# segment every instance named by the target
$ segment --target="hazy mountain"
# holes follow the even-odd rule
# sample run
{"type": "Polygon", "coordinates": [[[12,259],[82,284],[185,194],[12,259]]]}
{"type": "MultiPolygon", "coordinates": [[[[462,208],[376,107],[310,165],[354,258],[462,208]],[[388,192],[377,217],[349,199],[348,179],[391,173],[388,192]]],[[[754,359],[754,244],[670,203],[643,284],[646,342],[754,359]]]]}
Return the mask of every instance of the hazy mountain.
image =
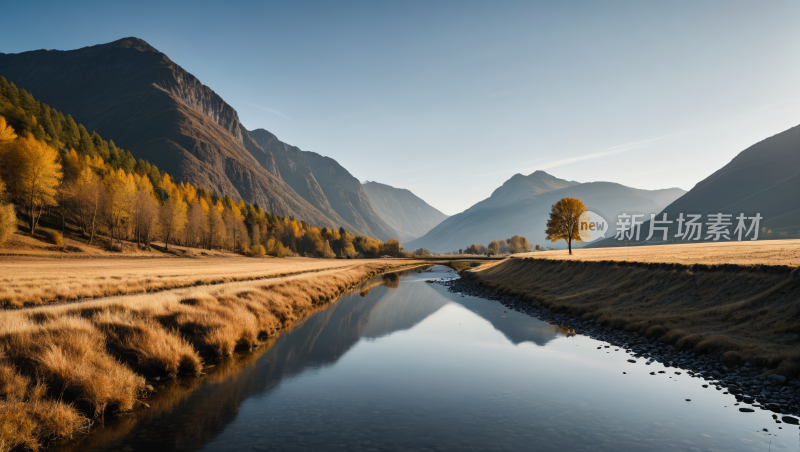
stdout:
{"type": "Polygon", "coordinates": [[[630,188],[636,193],[646,198],[653,200],[657,205],[663,209],[682,196],[687,193],[687,191],[679,188],[673,188],[654,190],[649,190],[630,188]]]}
{"type": "Polygon", "coordinates": [[[277,175],[296,192],[338,225],[350,231],[368,231],[369,235],[385,240],[392,238],[399,238],[399,234],[376,213],[358,179],[353,176],[334,159],[311,152],[303,151],[297,147],[282,142],[273,134],[262,128],[248,132],[258,146],[251,151],[262,166],[277,175]]]}
{"type": "MultiPolygon", "coordinates": [[[[773,230],[769,235],[760,234],[759,239],[772,238],[792,238],[800,236],[800,125],[756,143],[740,153],[727,164],[699,183],[687,193],[670,204],[663,211],[669,220],[676,220],[680,214],[702,214],[703,223],[709,221],[706,215],[720,213],[731,214],[733,225],[728,229],[732,234],[737,224],[735,217],[742,213],[752,217],[759,213],[762,217],[761,226],[773,230]]],[[[677,223],[672,223],[668,241],[678,241],[673,237],[677,232],[677,223]]],[[[606,240],[596,245],[601,246],[614,246],[620,243],[616,240],[606,240]]],[[[642,226],[642,231],[649,231],[649,222],[642,226]]],[[[704,225],[702,239],[707,236],[704,225]]]]}
{"type": "MultiPolygon", "coordinates": [[[[251,203],[256,203],[267,211],[283,215],[291,215],[315,225],[343,226],[350,231],[387,239],[393,233],[368,206],[366,193],[349,194],[356,186],[344,176],[347,187],[325,186],[308,177],[308,165],[299,169],[297,175],[287,171],[287,157],[302,151],[274,139],[268,151],[257,143],[240,123],[237,112],[212,90],[156,49],[141,39],[127,38],[113,42],[69,51],[41,50],[12,54],[0,54],[0,74],[53,107],[73,116],[77,122],[114,141],[120,147],[131,150],[135,157],[146,159],[178,178],[251,203]],[[298,179],[308,182],[305,189],[298,179]]],[[[341,174],[339,165],[328,165],[334,170],[341,174]]],[[[331,184],[337,183],[336,178],[326,178],[331,184]]]]}
{"type": "Polygon", "coordinates": [[[581,199],[591,211],[603,216],[612,228],[617,214],[623,211],[643,213],[656,213],[662,209],[657,202],[641,195],[639,191],[616,183],[604,182],[580,183],[558,179],[541,170],[527,176],[517,174],[492,193],[490,197],[474,205],[465,211],[450,217],[421,237],[408,243],[407,248],[424,247],[437,252],[446,252],[466,247],[474,243],[486,245],[493,240],[506,239],[514,235],[523,235],[533,244],[555,246],[545,241],[546,224],[552,204],[565,197],[575,197],[581,199]]]}
{"type": "Polygon", "coordinates": [[[372,181],[362,185],[376,213],[398,233],[398,238],[403,244],[423,235],[447,218],[449,217],[428,204],[409,190],[396,188],[391,186],[372,181]]]}

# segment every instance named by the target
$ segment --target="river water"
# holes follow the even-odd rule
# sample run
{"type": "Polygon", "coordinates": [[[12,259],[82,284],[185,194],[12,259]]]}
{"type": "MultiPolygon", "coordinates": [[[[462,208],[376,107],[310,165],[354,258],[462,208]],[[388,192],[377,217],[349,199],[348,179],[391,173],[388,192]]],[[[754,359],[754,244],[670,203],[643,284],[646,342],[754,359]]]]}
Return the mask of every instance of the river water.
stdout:
{"type": "Polygon", "coordinates": [[[253,353],[237,357],[217,366],[200,380],[170,382],[150,401],[151,409],[97,427],[91,437],[61,450],[102,451],[292,451],[296,450],[371,451],[397,450],[582,451],[742,451],[799,450],[798,426],[775,423],[769,411],[739,413],[734,396],[700,386],[705,382],[659,364],[628,363],[624,350],[596,349],[604,343],[507,309],[497,302],[451,293],[442,285],[425,283],[427,279],[455,276],[449,268],[438,266],[421,273],[416,270],[378,276],[253,353]],[[666,370],[652,377],[650,371],[666,370]]]}

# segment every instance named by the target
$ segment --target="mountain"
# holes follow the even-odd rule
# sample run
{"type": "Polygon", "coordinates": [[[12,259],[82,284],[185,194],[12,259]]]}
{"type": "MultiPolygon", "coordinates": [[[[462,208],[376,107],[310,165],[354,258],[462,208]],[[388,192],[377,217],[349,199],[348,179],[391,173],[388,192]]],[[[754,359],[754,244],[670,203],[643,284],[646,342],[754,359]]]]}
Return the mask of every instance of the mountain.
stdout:
{"type": "Polygon", "coordinates": [[[13,54],[0,54],[0,74],[51,106],[73,116],[75,120],[133,153],[135,157],[146,159],[180,179],[257,205],[272,213],[293,216],[318,226],[343,226],[350,231],[384,239],[394,235],[390,227],[380,220],[368,204],[366,193],[358,192],[360,184],[332,160],[317,167],[336,171],[338,178],[326,176],[330,186],[307,184],[305,191],[290,172],[280,170],[286,158],[296,148],[282,143],[273,136],[272,148],[265,150],[240,123],[237,112],[216,93],[152,46],[139,38],[126,38],[114,42],[67,51],[39,50],[13,54]],[[282,146],[287,149],[283,153],[274,151],[282,146]],[[335,186],[340,180],[348,186],[335,186]]]}
{"type": "Polygon", "coordinates": [[[428,204],[409,190],[396,188],[391,186],[372,181],[362,185],[373,207],[379,216],[395,230],[401,243],[405,243],[421,236],[449,217],[428,204]]]}
{"type": "Polygon", "coordinates": [[[408,248],[424,247],[436,252],[446,252],[466,247],[474,243],[488,245],[490,241],[509,238],[514,235],[524,236],[533,244],[546,245],[544,233],[552,204],[565,197],[575,197],[581,199],[593,213],[601,214],[612,227],[618,212],[631,211],[646,213],[657,213],[662,207],[653,200],[642,195],[636,190],[616,183],[606,182],[581,183],[559,179],[543,171],[537,171],[527,176],[518,173],[493,192],[490,197],[474,205],[465,211],[450,217],[423,236],[407,244],[408,248]]]}
{"type": "MultiPolygon", "coordinates": [[[[759,214],[763,217],[759,226],[773,230],[772,234],[760,234],[759,239],[800,237],[800,124],[755,144],[741,152],[727,164],[699,183],[688,192],[667,206],[662,213],[667,213],[667,220],[676,220],[680,214],[702,214],[703,223],[709,221],[706,215],[720,213],[731,214],[733,225],[728,229],[732,234],[737,224],[735,217],[742,213],[749,217],[759,214]]],[[[672,223],[668,237],[669,242],[680,242],[674,236],[677,232],[677,223],[672,223]]],[[[618,246],[620,241],[612,239],[599,242],[595,246],[618,246]]],[[[649,221],[642,226],[642,231],[649,231],[649,221]]],[[[705,226],[700,238],[704,240],[707,235],[705,226]]],[[[648,243],[640,240],[639,244],[648,243]]]]}
{"type": "Polygon", "coordinates": [[[678,188],[673,188],[654,190],[649,190],[630,188],[636,193],[655,202],[657,205],[663,209],[688,192],[685,190],[678,188]]]}
{"type": "Polygon", "coordinates": [[[369,235],[384,240],[398,238],[399,234],[375,211],[360,182],[335,160],[313,152],[303,151],[297,147],[282,142],[273,134],[263,129],[257,129],[248,132],[258,146],[251,152],[263,167],[279,177],[297,193],[338,225],[350,231],[369,231],[369,235]]]}

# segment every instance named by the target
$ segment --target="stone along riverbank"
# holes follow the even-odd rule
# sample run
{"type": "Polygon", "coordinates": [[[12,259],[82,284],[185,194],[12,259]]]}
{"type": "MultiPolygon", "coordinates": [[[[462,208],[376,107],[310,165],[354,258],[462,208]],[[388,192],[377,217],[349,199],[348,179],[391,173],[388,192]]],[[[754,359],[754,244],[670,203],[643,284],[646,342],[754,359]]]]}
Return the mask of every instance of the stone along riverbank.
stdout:
{"type": "MultiPolygon", "coordinates": [[[[750,363],[728,367],[723,363],[723,350],[719,349],[705,354],[697,354],[691,350],[679,350],[675,346],[622,331],[611,329],[573,315],[556,313],[526,301],[522,301],[513,296],[501,294],[491,289],[479,286],[468,279],[448,279],[430,281],[447,286],[449,291],[466,296],[479,297],[497,301],[508,308],[537,318],[544,321],[574,329],[574,333],[584,335],[609,344],[596,349],[603,351],[607,349],[622,350],[632,356],[627,362],[635,363],[639,360],[646,360],[646,364],[660,363],[678,373],[684,372],[699,380],[698,384],[710,390],[718,390],[730,395],[732,404],[739,406],[740,412],[752,412],[756,409],[771,410],[776,423],[785,423],[797,425],[800,412],[800,380],[786,378],[778,374],[765,375],[770,369],[753,367],[750,363]]],[[[660,371],[650,373],[657,376],[668,372],[660,371]]]]}

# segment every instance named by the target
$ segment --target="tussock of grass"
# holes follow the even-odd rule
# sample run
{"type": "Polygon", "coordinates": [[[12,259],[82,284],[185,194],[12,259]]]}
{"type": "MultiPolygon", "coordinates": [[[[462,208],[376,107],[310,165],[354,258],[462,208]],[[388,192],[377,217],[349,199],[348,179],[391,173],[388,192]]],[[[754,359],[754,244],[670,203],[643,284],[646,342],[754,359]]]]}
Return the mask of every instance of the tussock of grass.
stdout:
{"type": "Polygon", "coordinates": [[[465,271],[465,275],[480,284],[525,300],[541,304],[552,310],[581,316],[608,327],[621,329],[701,353],[724,350],[726,363],[734,365],[750,361],[757,366],[765,366],[788,377],[797,376],[800,371],[800,356],[796,348],[800,335],[800,269],[787,266],[754,266],[663,263],[646,263],[603,261],[550,260],[538,258],[515,258],[465,271]]]}
{"type": "Polygon", "coordinates": [[[203,358],[215,360],[230,355],[236,350],[252,349],[362,281],[378,273],[409,265],[372,262],[271,280],[240,282],[223,285],[37,307],[28,309],[0,311],[0,451],[15,447],[32,447],[49,438],[66,438],[84,431],[91,419],[135,408],[149,392],[145,377],[173,378],[179,374],[198,375],[203,369],[203,358]]]}

